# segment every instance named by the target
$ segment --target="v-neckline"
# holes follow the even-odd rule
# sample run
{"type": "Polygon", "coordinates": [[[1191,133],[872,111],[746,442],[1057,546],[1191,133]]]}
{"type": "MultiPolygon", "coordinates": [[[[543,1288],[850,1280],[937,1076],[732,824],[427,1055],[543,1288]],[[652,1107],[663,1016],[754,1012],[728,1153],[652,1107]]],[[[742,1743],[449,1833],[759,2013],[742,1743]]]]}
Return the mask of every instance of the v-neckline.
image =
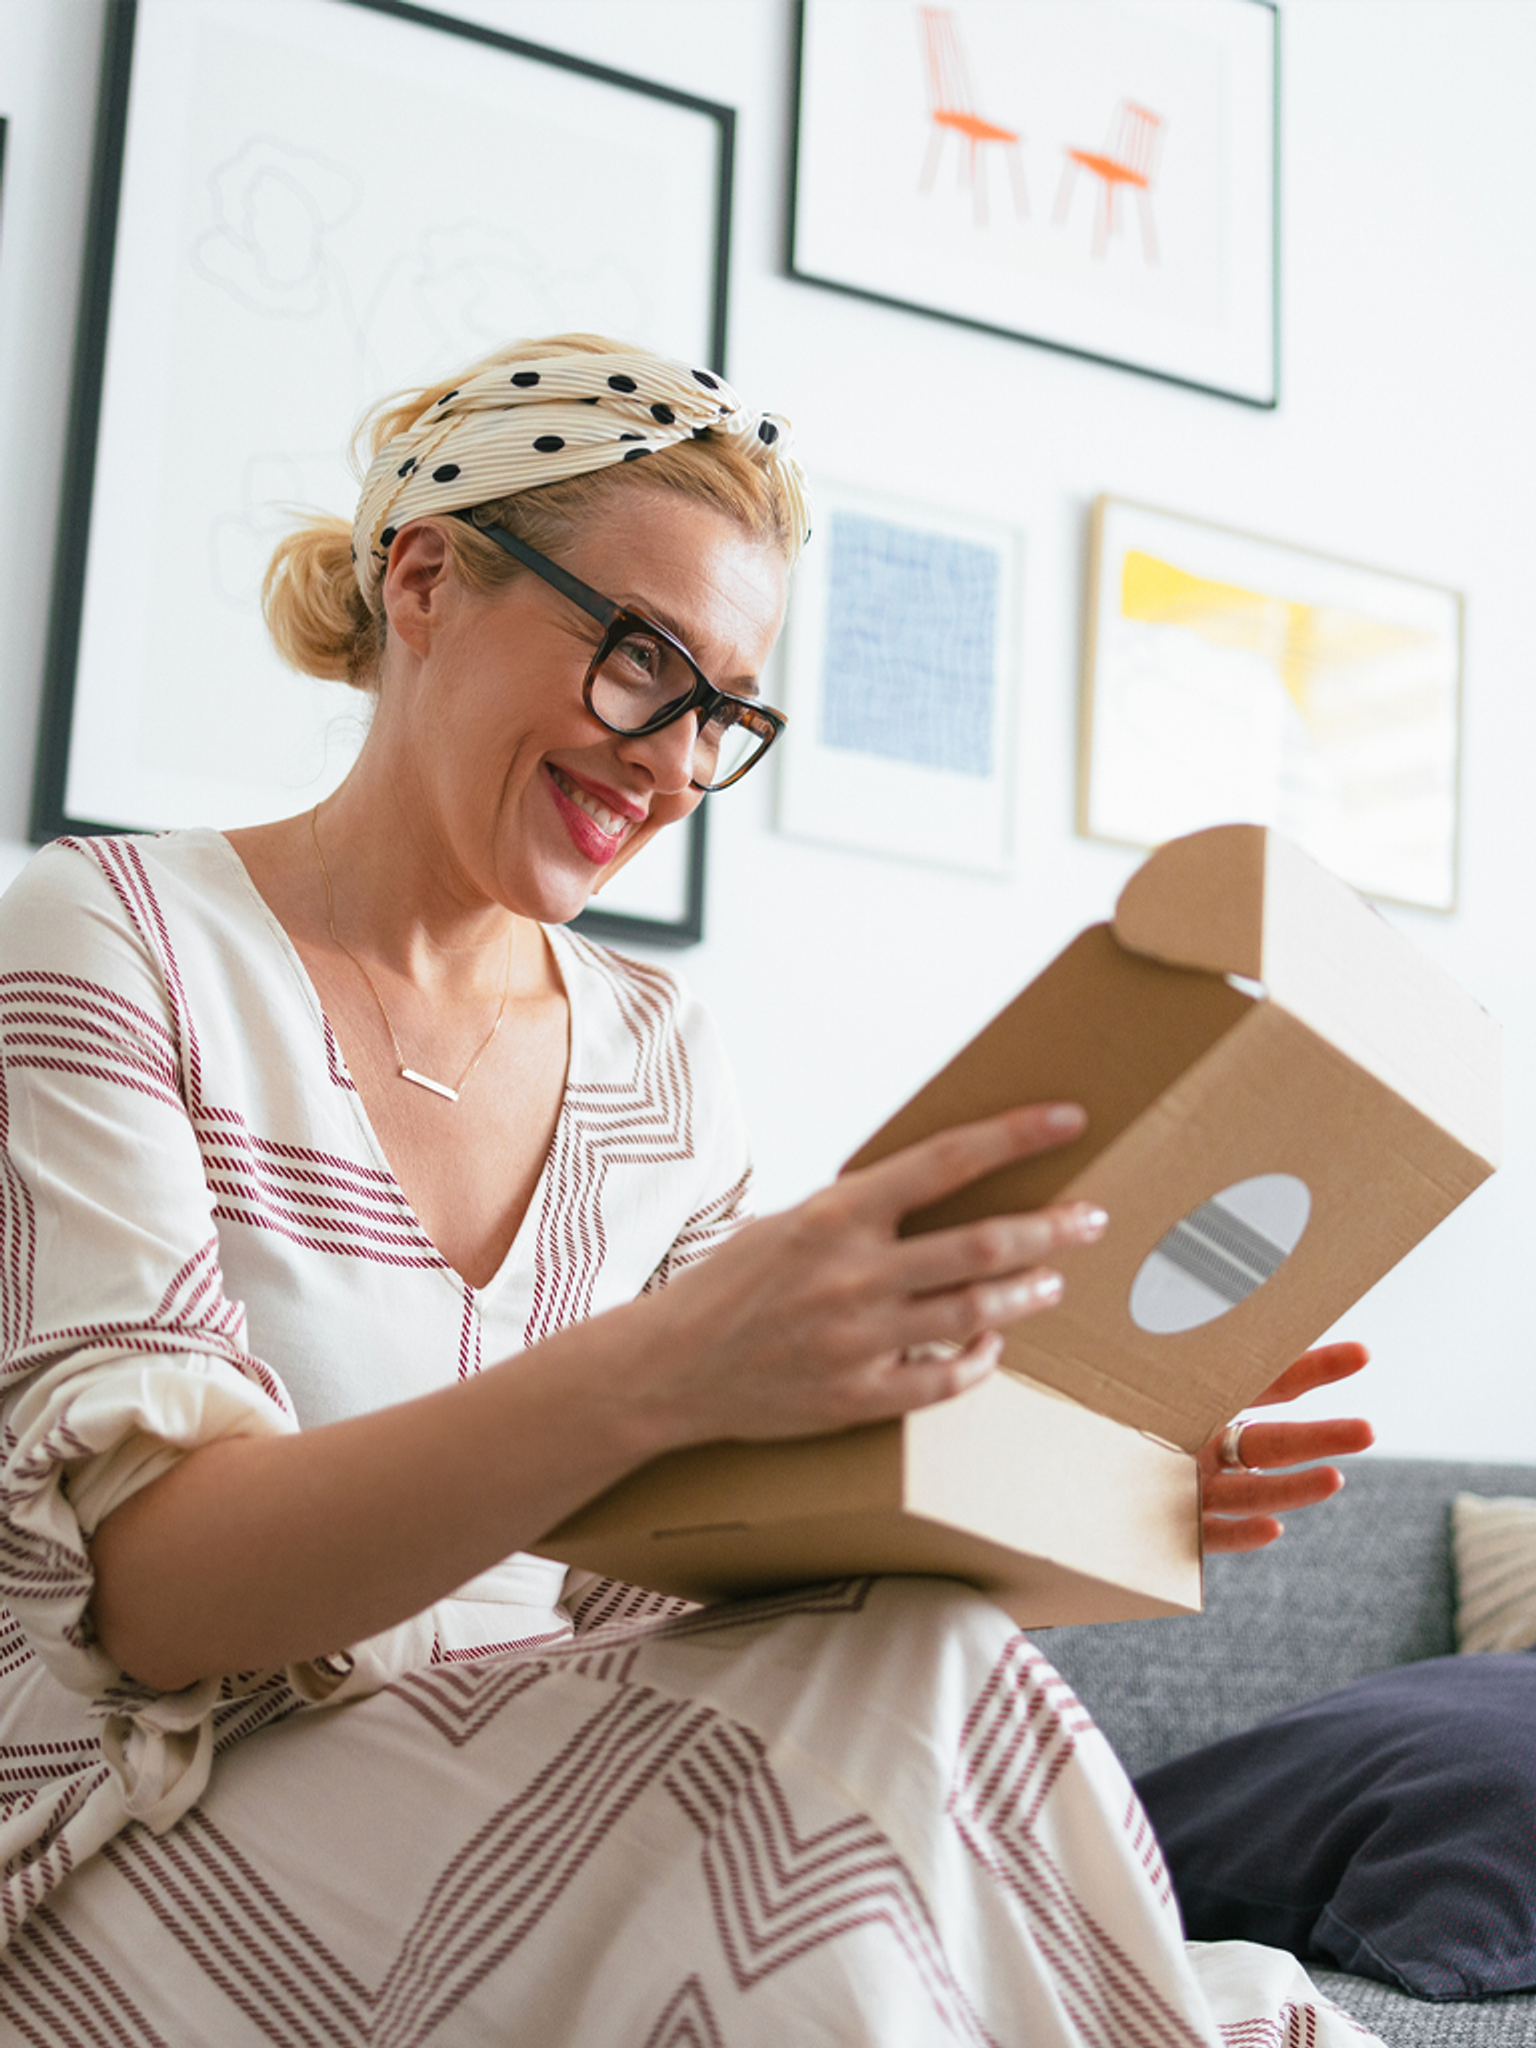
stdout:
{"type": "Polygon", "coordinates": [[[541,926],[565,994],[568,1023],[567,1061],[558,1111],[546,1154],[520,1223],[494,1275],[481,1286],[470,1281],[445,1256],[423,1224],[376,1131],[316,985],[296,945],[256,883],[238,850],[222,831],[206,828],[230,862],[295,978],[318,1027],[320,1058],[325,1070],[325,1085],[348,1095],[360,1135],[421,1238],[437,1258],[441,1272],[451,1283],[479,1298],[495,1293],[519,1263],[526,1241],[538,1231],[537,1217],[545,1213],[547,1184],[566,1132],[572,1091],[584,1051],[578,1007],[572,996],[572,977],[567,971],[575,956],[570,936],[557,926],[541,926]]]}

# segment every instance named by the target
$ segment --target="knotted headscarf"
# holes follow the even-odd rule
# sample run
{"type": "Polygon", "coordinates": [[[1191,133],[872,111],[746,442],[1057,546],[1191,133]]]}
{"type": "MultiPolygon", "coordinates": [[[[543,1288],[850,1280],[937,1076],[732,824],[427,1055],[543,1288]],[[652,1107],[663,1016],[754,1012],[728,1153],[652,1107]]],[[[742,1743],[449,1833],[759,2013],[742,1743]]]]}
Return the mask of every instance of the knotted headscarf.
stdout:
{"type": "Polygon", "coordinates": [[[596,471],[712,431],[736,443],[756,461],[776,469],[788,503],[797,546],[806,533],[807,507],[802,472],[788,449],[789,423],[773,415],[750,411],[718,374],[648,355],[562,353],[539,359],[503,362],[485,368],[426,408],[411,426],[381,447],[364,478],[353,533],[353,556],[361,592],[372,606],[396,531],[410,520],[432,513],[454,512],[532,488],[596,471]]]}

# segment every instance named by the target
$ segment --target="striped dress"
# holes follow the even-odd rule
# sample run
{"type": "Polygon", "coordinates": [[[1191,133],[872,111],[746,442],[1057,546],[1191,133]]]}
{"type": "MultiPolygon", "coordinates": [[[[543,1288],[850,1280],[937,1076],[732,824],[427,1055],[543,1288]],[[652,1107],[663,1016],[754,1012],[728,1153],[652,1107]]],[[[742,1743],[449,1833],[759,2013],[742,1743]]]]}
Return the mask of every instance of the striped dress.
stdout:
{"type": "Polygon", "coordinates": [[[1229,2044],[1258,2048],[1364,2040],[1286,1957],[1240,1944],[1186,1949],[1152,1834],[1116,1761],[1049,1663],[987,1602],[943,1581],[856,1581],[698,1611],[519,1553],[400,1626],[312,1662],[154,1693],[119,1672],[91,1635],[89,1537],[108,1512],[194,1447],[229,1435],[291,1432],[438,1389],[654,1285],[710,1251],[744,1214],[746,1139],[710,1021],[667,973],[550,932],[571,1008],[570,1066],[556,1133],[527,1218],[494,1280],[472,1288],[438,1254],[394,1180],[303,965],[225,838],[207,831],[58,844],[38,854],[0,906],[0,2037],[47,2045],[516,2043],[558,2048],[775,2048],[788,2044],[1229,2044]]]}

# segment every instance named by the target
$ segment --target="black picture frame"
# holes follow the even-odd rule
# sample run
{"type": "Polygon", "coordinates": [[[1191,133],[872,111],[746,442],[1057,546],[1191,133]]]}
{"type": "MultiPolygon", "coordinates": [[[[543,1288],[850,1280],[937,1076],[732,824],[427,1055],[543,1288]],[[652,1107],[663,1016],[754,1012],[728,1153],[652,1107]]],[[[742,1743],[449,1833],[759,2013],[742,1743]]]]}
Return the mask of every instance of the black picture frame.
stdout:
{"type": "MultiPolygon", "coordinates": [[[[82,652],[92,595],[91,532],[103,528],[102,464],[119,424],[111,412],[111,360],[115,313],[133,292],[147,289],[122,262],[125,171],[134,145],[132,115],[143,10],[158,0],[107,0],[81,296],[30,831],[36,845],[65,833],[86,836],[190,822],[188,818],[145,816],[142,802],[113,818],[114,804],[72,801],[71,766],[78,754],[83,706],[82,652]]],[[[703,333],[695,348],[717,366],[725,365],[735,129],[734,108],[404,0],[313,0],[314,9],[348,10],[347,42],[361,64],[369,57],[366,16],[452,37],[528,65],[530,90],[573,79],[639,96],[644,108],[670,110],[685,118],[693,149],[713,165],[713,190],[702,195],[697,240],[708,275],[696,279],[703,333]]],[[[686,824],[686,846],[665,906],[636,908],[624,901],[626,877],[613,884],[614,906],[584,910],[576,925],[592,938],[667,947],[691,946],[704,935],[707,806],[701,805],[686,824]]],[[[560,324],[598,326],[578,318],[560,324]]]]}
{"type": "MultiPolygon", "coordinates": [[[[1245,224],[1267,241],[1267,248],[1242,260],[1243,341],[1241,374],[1230,377],[1210,373],[1208,354],[1196,354],[1197,368],[1167,359],[1167,334],[1159,335],[1156,348],[1138,358],[1134,342],[1123,348],[1096,341],[1097,314],[1053,331],[1049,317],[999,317],[995,302],[983,311],[981,302],[992,295],[962,286],[946,304],[945,295],[956,283],[955,273],[933,259],[934,249],[890,241],[884,252],[867,214],[860,220],[857,201],[839,201],[831,192],[836,182],[870,177],[860,155],[858,134],[837,133],[835,148],[815,138],[830,122],[814,123],[806,110],[814,92],[810,74],[819,60],[813,26],[841,10],[850,17],[862,7],[869,17],[856,38],[847,38],[841,77],[814,85],[823,106],[837,93],[845,120],[848,101],[875,91],[876,66],[890,59],[875,55],[896,43],[897,8],[881,9],[874,0],[797,0],[793,111],[784,263],[788,276],[874,303],[1022,341],[1082,360],[1130,371],[1182,388],[1268,410],[1278,407],[1280,390],[1280,61],[1278,0],[1220,0],[1245,41],[1263,44],[1266,75],[1260,92],[1252,59],[1239,67],[1244,112],[1268,124],[1264,146],[1241,144],[1248,173],[1243,191],[1254,202],[1245,224]],[[813,224],[812,213],[831,207],[839,224],[831,230],[813,224]],[[1267,183],[1267,199],[1259,205],[1259,187],[1267,183]],[[847,256],[828,255],[840,246],[847,256]]],[[[979,89],[969,84],[970,70],[962,35],[968,10],[962,1],[948,8],[900,9],[900,15],[950,22],[952,45],[940,54],[925,50],[933,158],[922,163],[923,178],[955,166],[942,164],[939,144],[953,140],[962,154],[970,136],[969,181],[978,223],[996,227],[1011,205],[1027,210],[1032,191],[1025,183],[1038,178],[1039,165],[1032,162],[1026,175],[1024,149],[1032,137],[1000,120],[982,120],[974,109],[982,101],[991,115],[1006,105],[1006,81],[988,69],[979,89]],[[972,105],[942,107],[940,78],[949,80],[952,101],[970,93],[972,105]],[[996,145],[999,172],[987,199],[988,145],[996,145]]],[[[1088,15],[1096,0],[1075,0],[1074,7],[1051,10],[1001,7],[1015,34],[1068,25],[1094,50],[1114,48],[1114,37],[1095,32],[1088,15]]],[[[1102,177],[1102,202],[1106,242],[1115,219],[1117,198],[1128,206],[1134,189],[1128,181],[1102,177]]],[[[903,17],[900,30],[914,46],[904,57],[909,94],[920,106],[923,87],[916,44],[903,17]]],[[[1100,167],[1115,163],[1107,134],[1100,152],[1077,148],[1066,153],[1084,166],[1093,155],[1100,167]]],[[[878,123],[871,108],[870,119],[888,143],[895,123],[883,108],[878,123]]],[[[1214,10],[1199,21],[1201,30],[1220,25],[1214,10]]],[[[1231,235],[1227,233],[1221,256],[1232,265],[1231,235]]],[[[1134,194],[1150,212],[1150,187],[1134,194]]],[[[1077,225],[1086,225],[1088,216],[1077,199],[1077,225]]],[[[1049,161],[1050,171],[1064,171],[1066,166],[1049,161]]],[[[1179,34],[1176,26],[1164,23],[1166,33],[1179,34]]],[[[1231,212],[1231,193],[1221,203],[1231,212]]]]}

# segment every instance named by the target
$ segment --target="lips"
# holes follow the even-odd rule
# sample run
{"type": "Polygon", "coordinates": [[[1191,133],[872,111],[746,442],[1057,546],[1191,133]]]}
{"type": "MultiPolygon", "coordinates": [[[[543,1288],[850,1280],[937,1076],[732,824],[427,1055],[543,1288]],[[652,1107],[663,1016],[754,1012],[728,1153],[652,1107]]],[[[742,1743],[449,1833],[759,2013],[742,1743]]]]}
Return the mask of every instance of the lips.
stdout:
{"type": "Polygon", "coordinates": [[[578,785],[561,770],[548,763],[548,770],[557,803],[568,831],[580,851],[595,864],[603,865],[612,860],[634,824],[641,821],[611,809],[592,793],[578,785]]]}

